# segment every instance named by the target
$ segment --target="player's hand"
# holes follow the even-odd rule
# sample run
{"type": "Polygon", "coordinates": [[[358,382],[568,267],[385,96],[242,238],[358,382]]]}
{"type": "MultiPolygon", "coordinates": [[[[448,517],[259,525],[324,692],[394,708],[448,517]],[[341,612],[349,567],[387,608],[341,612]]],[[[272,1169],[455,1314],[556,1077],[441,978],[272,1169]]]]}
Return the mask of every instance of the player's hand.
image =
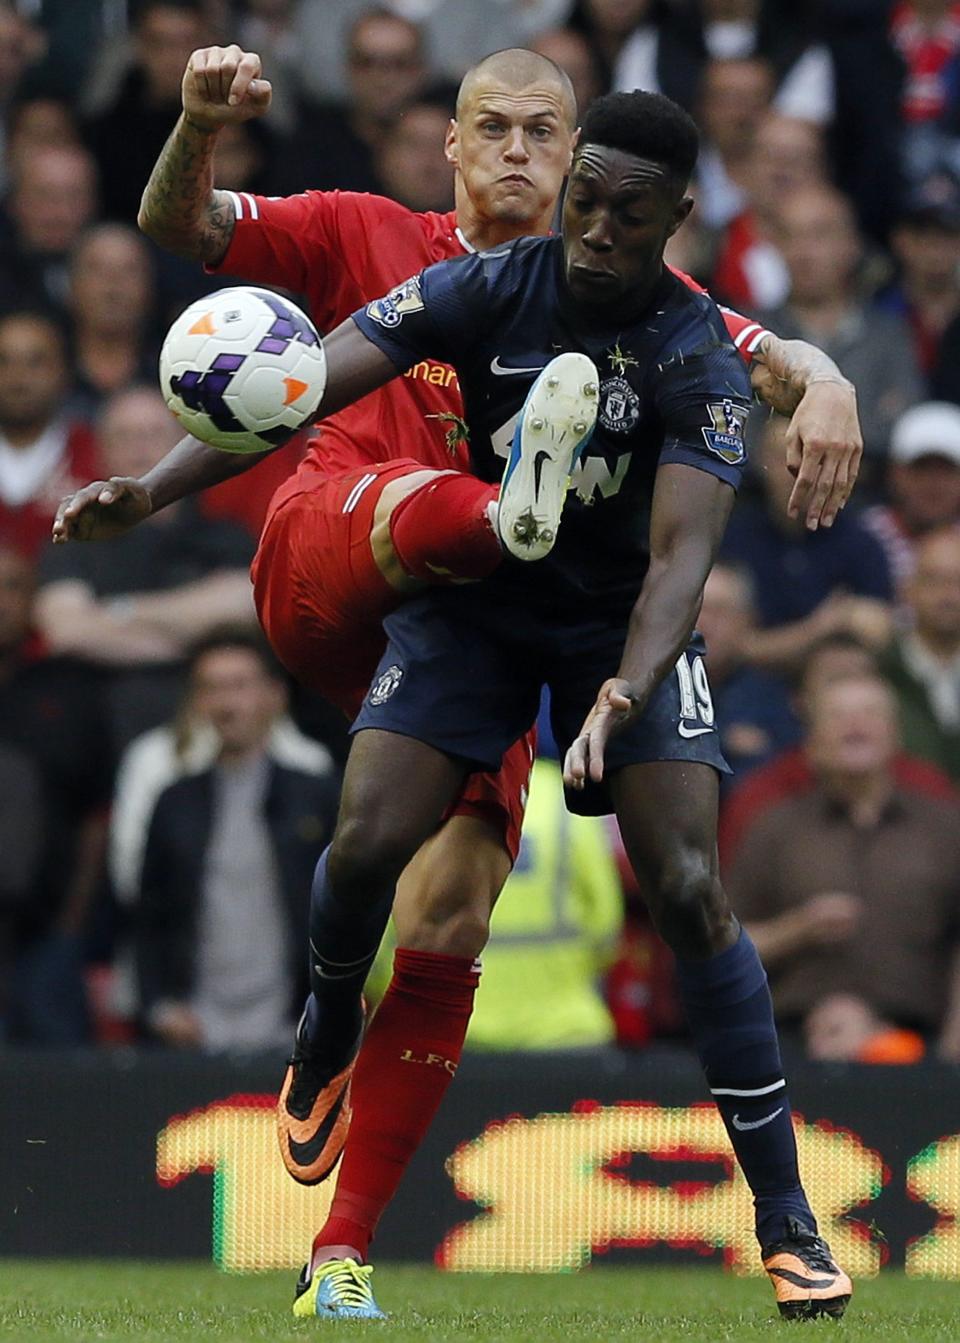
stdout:
{"type": "Polygon", "coordinates": [[[262,67],[260,58],[256,53],[246,52],[236,45],[224,47],[216,46],[195,50],[189,58],[182,82],[182,102],[184,113],[190,122],[204,129],[215,130],[228,123],[240,122],[262,115],[269,108],[272,96],[272,84],[261,77],[262,67]]]}
{"type": "Polygon", "coordinates": [[[845,381],[815,381],[808,386],[790,421],[786,435],[787,467],[796,480],[788,503],[788,514],[794,518],[805,516],[806,527],[814,531],[821,525],[830,527],[849,498],[857,477],[863,446],[853,385],[845,381]]]}
{"type": "Polygon", "coordinates": [[[564,785],[582,791],[587,780],[599,783],[603,777],[605,748],[610,736],[636,712],[636,702],[631,693],[630,683],[622,678],[611,678],[602,685],[596,701],[585,720],[581,732],[568,749],[564,764],[564,785]]]}
{"type": "Polygon", "coordinates": [[[72,540],[82,541],[107,539],[120,535],[151,515],[152,503],[148,489],[136,478],[112,477],[108,480],[99,480],[87,485],[61,501],[52,528],[53,543],[62,544],[72,540]]]}

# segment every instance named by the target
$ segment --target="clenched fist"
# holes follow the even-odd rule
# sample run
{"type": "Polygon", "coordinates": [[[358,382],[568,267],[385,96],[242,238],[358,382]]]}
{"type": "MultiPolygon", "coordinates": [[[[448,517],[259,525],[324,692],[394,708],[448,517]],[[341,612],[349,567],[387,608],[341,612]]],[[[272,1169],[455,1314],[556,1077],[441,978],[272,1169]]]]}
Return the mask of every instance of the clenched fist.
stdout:
{"type": "Polygon", "coordinates": [[[244,121],[263,114],[269,107],[272,96],[271,83],[261,77],[261,59],[256,53],[245,52],[236,44],[225,47],[208,47],[193,52],[187,64],[182,83],[182,103],[185,116],[194,125],[202,129],[215,130],[225,124],[244,121]]]}

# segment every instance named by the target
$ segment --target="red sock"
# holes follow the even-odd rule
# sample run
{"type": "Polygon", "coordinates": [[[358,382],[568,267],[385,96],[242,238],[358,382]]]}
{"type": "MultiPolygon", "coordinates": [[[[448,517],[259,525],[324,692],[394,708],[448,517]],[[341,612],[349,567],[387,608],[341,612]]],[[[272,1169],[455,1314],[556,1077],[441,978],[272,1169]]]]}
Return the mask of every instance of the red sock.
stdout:
{"type": "Polygon", "coordinates": [[[364,1258],[378,1221],[393,1196],[412,1157],[423,1138],[457,1069],[480,973],[473,959],[400,949],[395,953],[393,978],[365,1036],[352,1083],[353,1117],[327,1221],[314,1240],[313,1259],[323,1246],[350,1246],[364,1258]]]}
{"type": "Polygon", "coordinates": [[[434,582],[450,579],[479,579],[487,576],[501,563],[502,551],[489,517],[489,505],[498,496],[498,489],[464,473],[458,472],[440,476],[403,499],[395,508],[390,519],[391,538],[397,555],[407,574],[434,582]]]}

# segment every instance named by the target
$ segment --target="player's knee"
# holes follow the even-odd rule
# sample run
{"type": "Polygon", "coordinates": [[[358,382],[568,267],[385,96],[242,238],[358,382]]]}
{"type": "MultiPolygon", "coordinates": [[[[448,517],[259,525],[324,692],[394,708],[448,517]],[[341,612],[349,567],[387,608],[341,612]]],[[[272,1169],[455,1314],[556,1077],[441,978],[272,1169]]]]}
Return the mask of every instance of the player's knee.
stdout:
{"type": "Polygon", "coordinates": [[[416,844],[405,835],[402,825],[391,823],[389,818],[376,819],[359,815],[341,818],[327,857],[327,875],[334,888],[348,895],[355,891],[361,893],[396,883],[416,844]]]}
{"type": "Polygon", "coordinates": [[[717,953],[728,941],[733,918],[719,879],[703,856],[698,854],[683,854],[670,864],[661,877],[656,905],[656,924],[662,937],[677,955],[687,958],[702,958],[717,953]]]}

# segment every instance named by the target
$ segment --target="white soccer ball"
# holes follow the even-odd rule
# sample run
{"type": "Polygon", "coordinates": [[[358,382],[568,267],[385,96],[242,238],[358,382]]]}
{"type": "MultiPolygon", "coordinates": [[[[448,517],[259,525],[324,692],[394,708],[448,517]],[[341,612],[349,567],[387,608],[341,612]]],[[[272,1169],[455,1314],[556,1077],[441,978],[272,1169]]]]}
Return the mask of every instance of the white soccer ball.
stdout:
{"type": "Polygon", "coordinates": [[[247,285],[222,289],[191,304],[173,323],[161,349],[159,369],[161,390],[169,408],[187,432],[217,448],[236,453],[254,453],[280,445],[315,416],[326,385],[326,363],[322,342],[310,319],[291,301],[270,291],[247,285]]]}

